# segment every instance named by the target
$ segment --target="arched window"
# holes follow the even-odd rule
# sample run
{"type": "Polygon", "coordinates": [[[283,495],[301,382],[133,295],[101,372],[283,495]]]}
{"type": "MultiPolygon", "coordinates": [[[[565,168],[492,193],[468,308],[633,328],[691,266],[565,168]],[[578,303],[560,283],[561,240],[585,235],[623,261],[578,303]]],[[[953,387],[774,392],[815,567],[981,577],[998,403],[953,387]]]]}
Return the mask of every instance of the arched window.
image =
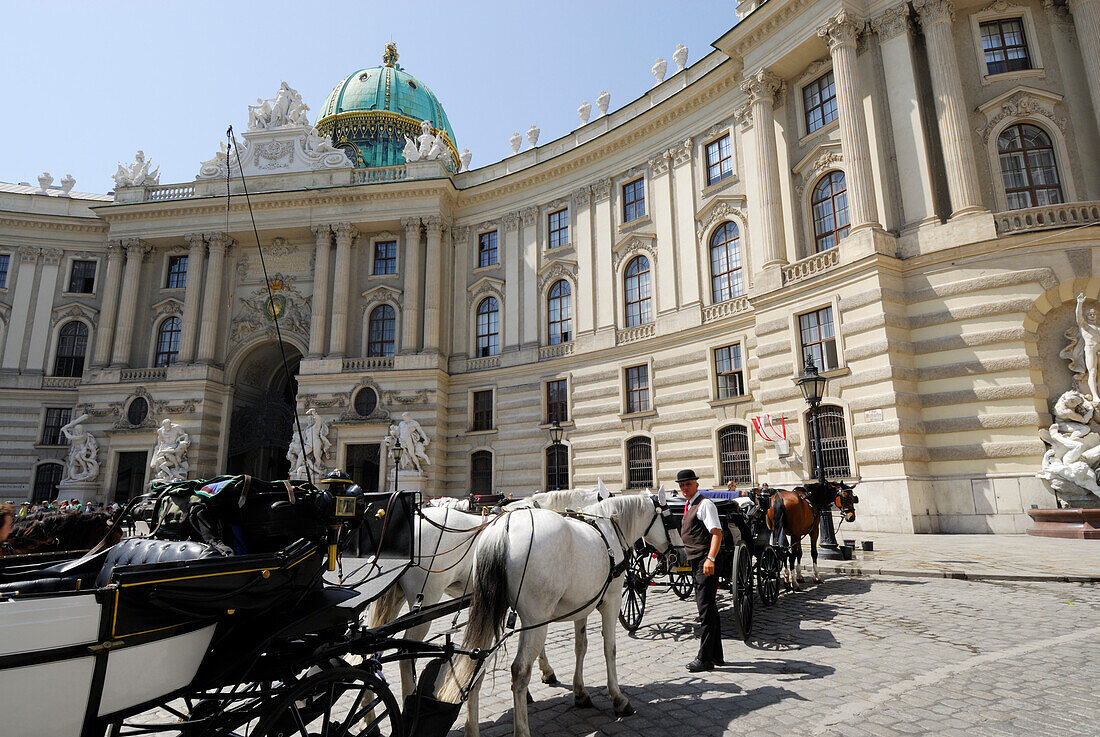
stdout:
{"type": "Polygon", "coordinates": [[[546,449],[546,491],[569,489],[569,447],[562,443],[549,445],[546,449]]]}
{"type": "Polygon", "coordinates": [[[1018,209],[1060,203],[1064,201],[1054,150],[1050,138],[1045,131],[1031,124],[1018,124],[1008,128],[998,137],[998,150],[1008,209],[1018,209]]]}
{"type": "Polygon", "coordinates": [[[744,293],[740,237],[736,223],[726,222],[715,231],[710,240],[710,254],[713,302],[717,303],[727,301],[744,293]]]}
{"type": "Polygon", "coordinates": [[[752,485],[748,431],[745,426],[737,425],[730,425],[719,430],[718,439],[721,473],[721,483],[724,485],[733,480],[739,485],[748,486],[752,485]]]}
{"type": "Polygon", "coordinates": [[[38,466],[35,475],[33,494],[33,502],[39,502],[56,499],[58,495],[58,486],[62,478],[63,466],[57,463],[45,463],[38,466]]]}
{"type": "Polygon", "coordinates": [[[177,317],[170,317],[163,321],[158,329],[154,362],[154,367],[165,367],[176,362],[178,356],[181,330],[181,320],[177,317]]]}
{"type": "Polygon", "coordinates": [[[372,357],[393,356],[395,348],[395,330],[396,314],[394,308],[386,303],[376,307],[371,311],[368,322],[368,345],[367,356],[372,357]]]}
{"type": "Polygon", "coordinates": [[[474,494],[487,494],[492,492],[492,451],[483,450],[475,452],[471,455],[471,466],[470,491],[474,494]]]}
{"type": "Polygon", "coordinates": [[[813,190],[812,201],[816,253],[836,246],[839,240],[847,236],[849,231],[849,219],[845,177],[842,171],[833,171],[822,178],[813,190]]]}
{"type": "Polygon", "coordinates": [[[628,488],[652,488],[654,484],[653,477],[652,446],[650,438],[643,436],[639,436],[628,439],[626,444],[627,458],[628,488]]]}
{"type": "Polygon", "coordinates": [[[499,351],[499,303],[494,297],[487,297],[478,304],[476,322],[476,357],[484,357],[498,355],[499,351]]]}
{"type": "Polygon", "coordinates": [[[60,329],[54,371],[54,375],[61,377],[80,377],[83,373],[89,333],[86,324],[75,320],[67,323],[60,329]]]}
{"type": "Polygon", "coordinates": [[[571,286],[565,279],[554,282],[548,293],[548,343],[552,345],[569,342],[572,338],[571,321],[571,286]]]}
{"type": "Polygon", "coordinates": [[[644,256],[638,255],[630,261],[625,271],[625,290],[626,328],[652,323],[650,269],[649,260],[644,256]]]}
{"type": "MultiPolygon", "coordinates": [[[[820,432],[821,452],[826,479],[838,479],[851,477],[847,436],[843,411],[840,407],[829,405],[820,405],[818,411],[818,427],[820,432]]],[[[817,477],[817,463],[813,443],[813,429],[810,425],[807,429],[807,436],[810,440],[811,475],[817,477]]],[[[807,414],[807,423],[812,423],[812,414],[807,414]]]]}

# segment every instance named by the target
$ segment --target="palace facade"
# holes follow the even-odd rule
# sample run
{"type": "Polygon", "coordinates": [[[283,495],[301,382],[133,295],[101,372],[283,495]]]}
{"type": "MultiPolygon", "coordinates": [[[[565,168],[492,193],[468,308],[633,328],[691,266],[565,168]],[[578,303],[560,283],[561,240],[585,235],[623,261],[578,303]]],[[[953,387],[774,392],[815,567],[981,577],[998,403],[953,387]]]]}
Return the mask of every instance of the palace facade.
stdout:
{"type": "Polygon", "coordinates": [[[250,130],[248,186],[267,277],[238,175],[227,206],[224,156],[207,161],[195,182],[119,187],[112,195],[87,195],[48,186],[0,185],[0,498],[54,497],[67,454],[59,428],[79,415],[99,444],[98,499],[124,498],[143,488],[158,421],[168,417],[189,432],[191,477],[227,472],[283,476],[294,402],[331,422],[328,467],[345,467],[367,489],[385,486],[388,464],[378,444],[405,412],[429,435],[426,489],[433,495],[492,490],[519,495],[563,486],[655,486],[691,466],[706,485],[794,484],[812,474],[805,403],[795,382],[809,354],[829,379],[822,410],[823,452],[828,476],[858,482],[859,527],[922,532],[1023,532],[1030,506],[1054,507],[1054,495],[1035,477],[1045,450],[1037,431],[1050,423],[1050,403],[1073,379],[1060,358],[1076,295],[1100,296],[1100,166],[1100,37],[1100,0],[878,3],[772,0],[740,3],[737,24],[714,42],[714,50],[616,111],[593,118],[565,136],[467,172],[439,99],[391,56],[342,80],[321,109],[311,159],[295,158],[277,132],[250,130]],[[415,162],[402,155],[427,120],[441,153],[415,162]],[[555,419],[565,428],[562,444],[552,444],[547,430],[555,419]],[[346,155],[338,165],[317,163],[334,149],[346,155]]]}

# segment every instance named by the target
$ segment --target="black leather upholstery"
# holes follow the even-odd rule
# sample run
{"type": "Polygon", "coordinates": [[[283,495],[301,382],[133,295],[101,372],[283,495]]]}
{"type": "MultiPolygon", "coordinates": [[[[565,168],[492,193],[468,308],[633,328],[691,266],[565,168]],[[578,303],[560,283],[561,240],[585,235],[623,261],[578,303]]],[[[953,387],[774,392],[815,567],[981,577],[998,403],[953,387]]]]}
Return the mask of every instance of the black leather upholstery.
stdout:
{"type": "Polygon", "coordinates": [[[118,543],[109,550],[106,560],[96,579],[96,588],[109,584],[115,567],[177,562],[222,556],[214,547],[201,543],[157,540],[140,538],[131,538],[118,543]]]}

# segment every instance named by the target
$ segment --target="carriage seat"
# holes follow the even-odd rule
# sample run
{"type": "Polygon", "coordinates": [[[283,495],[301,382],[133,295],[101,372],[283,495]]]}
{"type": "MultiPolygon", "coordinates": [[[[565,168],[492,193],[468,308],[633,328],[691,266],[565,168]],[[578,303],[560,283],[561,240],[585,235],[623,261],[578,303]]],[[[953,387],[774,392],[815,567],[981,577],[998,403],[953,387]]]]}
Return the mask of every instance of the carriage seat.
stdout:
{"type": "Polygon", "coordinates": [[[109,583],[116,567],[180,562],[222,556],[220,552],[212,546],[201,543],[181,541],[170,541],[140,538],[131,538],[118,543],[110,549],[95,582],[97,588],[105,586],[109,583]]]}

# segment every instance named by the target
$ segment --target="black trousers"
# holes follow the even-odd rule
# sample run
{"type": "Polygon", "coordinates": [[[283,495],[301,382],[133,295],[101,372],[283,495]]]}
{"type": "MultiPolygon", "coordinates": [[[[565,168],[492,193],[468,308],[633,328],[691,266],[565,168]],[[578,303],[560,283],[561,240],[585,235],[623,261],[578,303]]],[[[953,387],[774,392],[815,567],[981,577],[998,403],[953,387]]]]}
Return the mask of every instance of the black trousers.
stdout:
{"type": "Polygon", "coordinates": [[[717,663],[724,661],[721,639],[721,627],[716,598],[718,579],[717,573],[708,577],[703,571],[705,557],[691,561],[695,599],[699,615],[698,633],[701,641],[697,656],[699,660],[717,663]]]}

